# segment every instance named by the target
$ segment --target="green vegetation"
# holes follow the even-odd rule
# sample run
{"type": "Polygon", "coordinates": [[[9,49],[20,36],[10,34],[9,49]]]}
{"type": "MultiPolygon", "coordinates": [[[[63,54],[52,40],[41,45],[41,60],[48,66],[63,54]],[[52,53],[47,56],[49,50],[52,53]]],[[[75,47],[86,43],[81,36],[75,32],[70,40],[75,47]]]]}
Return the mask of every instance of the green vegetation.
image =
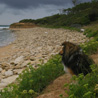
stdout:
{"type": "Polygon", "coordinates": [[[92,69],[92,73],[90,73],[85,76],[82,74],[81,74],[77,77],[78,76],[73,76],[73,78],[72,78],[74,81],[74,83],[70,84],[68,84],[69,88],[69,93],[68,91],[69,97],[67,98],[98,98],[98,67],[96,65],[92,65],[91,67],[92,69]]]}
{"type": "MultiPolygon", "coordinates": [[[[93,71],[85,76],[82,75],[84,74],[80,74],[77,78],[77,76],[73,76],[74,83],[70,84],[65,84],[69,86],[69,91],[68,93],[69,97],[67,98],[98,98],[98,65],[91,65],[92,70],[93,71]]],[[[92,38],[89,42],[83,43],[85,44],[80,45],[85,53],[88,55],[90,55],[96,53],[98,50],[98,27],[97,29],[98,25],[94,24],[92,27],[91,25],[86,27],[86,29],[84,33],[87,37],[92,38]]]]}
{"type": "Polygon", "coordinates": [[[31,22],[29,23],[34,23],[41,26],[41,25],[44,26],[51,27],[49,26],[57,28],[55,27],[67,27],[65,26],[69,27],[68,26],[72,27],[76,27],[78,28],[83,25],[87,25],[94,21],[98,20],[98,1],[93,1],[95,2],[91,2],[81,3],[77,5],[72,8],[70,8],[62,10],[62,14],[56,14],[52,16],[45,17],[40,19],[35,20],[29,19],[25,19],[20,21],[20,23],[26,23],[31,22]]]}
{"type": "Polygon", "coordinates": [[[85,31],[84,33],[87,37],[92,38],[89,42],[87,42],[84,44],[80,45],[86,54],[90,55],[96,53],[96,52],[98,49],[98,30],[93,28],[88,27],[85,31]]]}
{"type": "Polygon", "coordinates": [[[64,74],[63,67],[61,63],[61,57],[58,55],[54,56],[45,64],[41,65],[40,64],[38,69],[35,69],[31,66],[22,72],[17,80],[16,84],[13,84],[9,85],[6,89],[5,87],[4,90],[0,92],[0,98],[2,97],[3,98],[34,98],[36,96],[48,85],[55,79],[61,75],[64,74]]]}
{"type": "Polygon", "coordinates": [[[94,41],[94,39],[84,44],[80,45],[85,53],[88,55],[90,55],[96,53],[96,52],[98,49],[98,41],[94,41]]]}
{"type": "Polygon", "coordinates": [[[19,22],[21,23],[32,23],[36,20],[28,19],[24,19],[19,22]]]}

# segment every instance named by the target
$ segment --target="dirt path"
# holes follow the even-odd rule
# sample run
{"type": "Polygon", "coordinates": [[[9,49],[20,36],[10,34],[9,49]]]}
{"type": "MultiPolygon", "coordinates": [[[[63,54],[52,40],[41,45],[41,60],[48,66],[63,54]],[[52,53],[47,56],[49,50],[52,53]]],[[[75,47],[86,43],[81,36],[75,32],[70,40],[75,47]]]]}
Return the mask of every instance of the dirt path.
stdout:
{"type": "Polygon", "coordinates": [[[65,83],[69,83],[71,78],[72,77],[68,74],[63,74],[65,75],[61,76],[55,80],[54,79],[53,83],[52,83],[42,92],[44,93],[37,97],[38,98],[60,98],[60,95],[63,95],[65,97],[69,96],[65,93],[66,92],[64,91],[69,89],[65,87],[64,86],[65,83]]]}
{"type": "Polygon", "coordinates": [[[98,53],[91,55],[91,57],[97,65],[98,63],[98,53]]]}

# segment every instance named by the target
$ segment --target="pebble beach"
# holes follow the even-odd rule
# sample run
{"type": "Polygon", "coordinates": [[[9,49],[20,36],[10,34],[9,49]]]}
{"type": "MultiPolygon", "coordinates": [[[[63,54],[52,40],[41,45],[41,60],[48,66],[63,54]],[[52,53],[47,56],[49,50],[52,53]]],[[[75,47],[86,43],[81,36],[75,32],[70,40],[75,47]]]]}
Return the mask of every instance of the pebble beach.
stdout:
{"type": "Polygon", "coordinates": [[[20,73],[27,67],[28,67],[29,62],[34,68],[38,68],[37,64],[43,63],[39,60],[42,60],[44,64],[45,63],[46,63],[52,55],[58,54],[62,47],[61,45],[64,41],[68,41],[73,43],[76,44],[80,44],[89,41],[89,40],[83,33],[75,31],[72,31],[64,29],[54,29],[38,27],[34,27],[36,28],[17,29],[11,29],[16,36],[16,40],[10,44],[6,46],[2,47],[0,47],[0,89],[4,88],[5,87],[9,84],[14,82],[20,73]]]}

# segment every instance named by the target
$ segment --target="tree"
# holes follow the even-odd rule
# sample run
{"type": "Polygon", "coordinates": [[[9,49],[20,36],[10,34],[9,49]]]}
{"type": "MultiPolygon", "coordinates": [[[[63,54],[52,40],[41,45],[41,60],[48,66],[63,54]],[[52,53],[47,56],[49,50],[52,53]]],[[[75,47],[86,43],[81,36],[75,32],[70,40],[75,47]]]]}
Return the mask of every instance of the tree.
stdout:
{"type": "Polygon", "coordinates": [[[72,0],[72,2],[74,5],[75,7],[77,3],[77,0],[72,0]]]}
{"type": "Polygon", "coordinates": [[[98,0],[90,0],[93,2],[97,2],[98,0]]]}
{"type": "Polygon", "coordinates": [[[78,3],[79,4],[82,2],[79,0],[72,0],[72,2],[74,5],[75,7],[78,3]]]}

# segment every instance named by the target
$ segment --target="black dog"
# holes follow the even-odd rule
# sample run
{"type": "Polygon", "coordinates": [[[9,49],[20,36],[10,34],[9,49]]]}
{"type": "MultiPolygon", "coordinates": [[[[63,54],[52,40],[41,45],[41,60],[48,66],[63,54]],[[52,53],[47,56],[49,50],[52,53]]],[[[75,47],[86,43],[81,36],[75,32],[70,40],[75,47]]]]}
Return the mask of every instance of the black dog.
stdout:
{"type": "Polygon", "coordinates": [[[77,75],[81,73],[83,73],[85,75],[88,73],[92,72],[91,71],[90,65],[95,63],[94,62],[94,61],[86,55],[84,53],[80,47],[79,46],[69,42],[67,42],[66,41],[62,44],[63,46],[62,52],[61,50],[59,54],[62,55],[62,61],[64,66],[64,70],[72,74],[73,76],[73,74],[77,75]]]}

